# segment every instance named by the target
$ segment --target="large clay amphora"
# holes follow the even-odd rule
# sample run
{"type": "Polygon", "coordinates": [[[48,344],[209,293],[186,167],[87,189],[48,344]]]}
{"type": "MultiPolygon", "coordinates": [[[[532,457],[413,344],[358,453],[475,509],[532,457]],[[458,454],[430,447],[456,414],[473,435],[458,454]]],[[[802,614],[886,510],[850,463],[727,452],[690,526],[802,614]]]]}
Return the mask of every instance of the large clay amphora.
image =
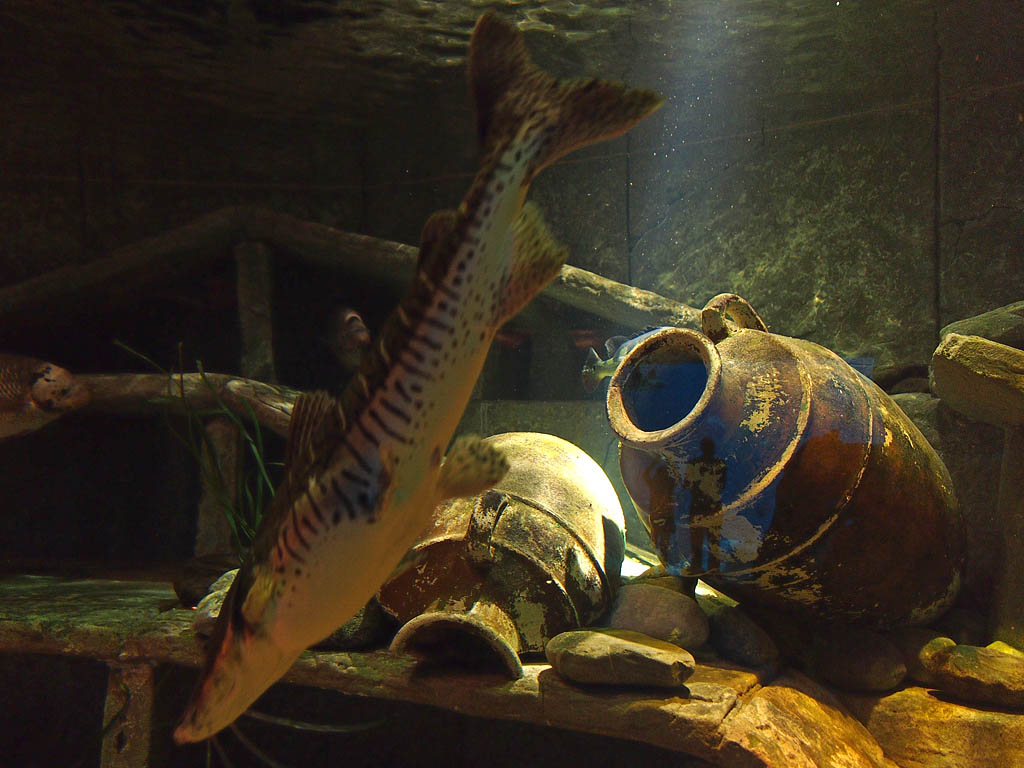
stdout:
{"type": "Polygon", "coordinates": [[[769,333],[755,311],[741,298],[727,293],[712,300],[701,315],[705,333],[673,327],[653,333],[630,352],[613,375],[606,400],[611,427],[621,441],[620,458],[623,479],[662,559],[671,571],[696,575],[735,598],[815,617],[882,627],[929,622],[949,606],[959,589],[965,536],[948,471],[916,426],[884,392],[831,351],[810,342],[769,333]]]}
{"type": "Polygon", "coordinates": [[[518,653],[541,652],[550,637],[595,621],[610,605],[624,555],[624,519],[616,492],[600,466],[577,446],[556,436],[518,431],[489,437],[484,441],[504,451],[511,469],[495,488],[472,498],[453,499],[438,505],[428,529],[378,593],[383,609],[403,623],[391,647],[433,661],[484,662],[518,678],[522,673],[518,653]]]}

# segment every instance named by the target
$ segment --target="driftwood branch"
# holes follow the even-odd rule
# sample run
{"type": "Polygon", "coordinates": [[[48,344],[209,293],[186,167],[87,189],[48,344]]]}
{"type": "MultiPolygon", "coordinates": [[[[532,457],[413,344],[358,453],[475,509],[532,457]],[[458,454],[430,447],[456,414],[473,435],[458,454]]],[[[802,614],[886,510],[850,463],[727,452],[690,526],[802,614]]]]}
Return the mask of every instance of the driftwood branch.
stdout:
{"type": "Polygon", "coordinates": [[[185,414],[186,406],[194,411],[207,411],[216,409],[221,402],[242,419],[249,419],[250,409],[260,424],[283,436],[287,436],[293,403],[300,392],[288,388],[224,374],[212,373],[203,374],[192,373],[167,377],[162,374],[90,374],[76,377],[89,388],[92,394],[92,400],[83,410],[122,414],[152,414],[168,411],[185,414]]]}
{"type": "MultiPolygon", "coordinates": [[[[0,290],[0,320],[22,317],[45,308],[49,319],[57,312],[120,305],[132,299],[139,291],[185,276],[198,266],[229,255],[234,244],[253,241],[263,242],[287,256],[326,267],[344,269],[347,274],[392,285],[408,283],[413,273],[419,250],[415,247],[347,232],[256,207],[236,206],[222,209],[165,233],[118,250],[110,256],[84,265],[68,266],[0,290]]],[[[696,325],[699,311],[648,291],[634,288],[572,266],[567,266],[543,294],[555,301],[585,311],[619,325],[638,329],[655,325],[696,325]]]]}
{"type": "Polygon", "coordinates": [[[619,325],[639,329],[651,326],[674,326],[700,329],[700,310],[675,302],[656,293],[617,282],[592,272],[569,265],[565,265],[558,276],[544,291],[542,295],[573,308],[585,311],[619,325]]]}

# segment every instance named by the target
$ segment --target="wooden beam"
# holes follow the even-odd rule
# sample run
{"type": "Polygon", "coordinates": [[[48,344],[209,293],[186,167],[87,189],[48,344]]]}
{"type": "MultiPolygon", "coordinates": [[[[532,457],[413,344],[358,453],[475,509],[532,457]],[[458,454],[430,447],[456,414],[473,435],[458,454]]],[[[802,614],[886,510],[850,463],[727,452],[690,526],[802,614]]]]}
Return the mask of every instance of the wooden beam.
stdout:
{"type": "MultiPolygon", "coordinates": [[[[292,258],[394,286],[407,284],[414,272],[419,249],[408,245],[352,233],[256,207],[238,206],[223,208],[176,229],[115,251],[111,256],[86,264],[62,268],[0,290],[0,322],[45,311],[48,321],[86,309],[92,312],[113,308],[137,300],[139,292],[187,275],[198,267],[229,255],[234,244],[257,240],[292,258]]],[[[568,264],[542,294],[554,301],[591,313],[613,324],[635,329],[664,325],[699,327],[699,311],[648,291],[625,285],[568,264]]]]}
{"type": "Polygon", "coordinates": [[[111,661],[103,716],[100,763],[100,768],[136,768],[149,765],[153,709],[155,688],[153,665],[146,661],[124,664],[111,661]]]}
{"type": "Polygon", "coordinates": [[[92,396],[91,402],[80,410],[124,414],[158,414],[169,410],[174,413],[185,414],[186,408],[196,411],[213,411],[223,402],[235,415],[244,420],[249,420],[251,409],[258,422],[282,436],[287,436],[292,407],[300,391],[284,387],[219,373],[171,375],[158,374],[88,374],[75,377],[90,389],[92,396]]]}

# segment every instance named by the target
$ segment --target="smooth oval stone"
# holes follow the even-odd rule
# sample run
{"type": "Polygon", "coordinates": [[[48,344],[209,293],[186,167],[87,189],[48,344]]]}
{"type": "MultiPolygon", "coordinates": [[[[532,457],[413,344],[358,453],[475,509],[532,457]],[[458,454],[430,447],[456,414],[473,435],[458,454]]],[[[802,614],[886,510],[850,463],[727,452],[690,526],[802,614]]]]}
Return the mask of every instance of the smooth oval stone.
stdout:
{"type": "Polygon", "coordinates": [[[953,640],[945,637],[934,630],[922,627],[905,627],[892,631],[885,636],[900,651],[907,669],[907,677],[911,680],[927,686],[933,685],[935,681],[924,665],[925,658],[939,648],[948,645],[955,645],[953,640]]]}
{"type": "Polygon", "coordinates": [[[643,583],[670,589],[693,598],[698,579],[690,577],[681,577],[669,573],[664,565],[653,566],[629,581],[630,585],[643,583]]]}
{"type": "Polygon", "coordinates": [[[593,629],[564,632],[551,639],[546,645],[545,653],[549,663],[561,677],[576,683],[668,687],[681,687],[695,670],[695,661],[691,654],[678,646],[641,633],[614,629],[593,629]]]}
{"type": "Polygon", "coordinates": [[[947,645],[938,648],[925,659],[925,667],[934,678],[938,687],[955,697],[967,702],[1013,709],[1024,708],[1024,659],[1012,654],[982,647],[966,645],[947,645]]]}
{"type": "Polygon", "coordinates": [[[193,620],[193,632],[203,638],[211,636],[225,597],[238,572],[237,568],[224,573],[210,585],[208,594],[200,600],[196,606],[196,613],[193,620]]]}
{"type": "Polygon", "coordinates": [[[721,599],[714,595],[697,595],[697,602],[708,617],[710,626],[709,642],[723,658],[748,667],[775,669],[779,665],[780,654],[778,648],[770,635],[741,609],[732,602],[721,599]]]}
{"type": "Polygon", "coordinates": [[[1009,654],[1020,658],[1024,658],[1024,651],[1021,650],[1003,641],[997,640],[987,645],[986,648],[997,651],[1009,654]]]}
{"type": "Polygon", "coordinates": [[[857,691],[885,691],[896,687],[906,678],[907,668],[902,653],[895,645],[880,634],[870,630],[852,627],[845,627],[841,629],[821,630],[814,640],[810,668],[824,680],[841,688],[857,691]]]}
{"type": "Polygon", "coordinates": [[[671,589],[644,583],[631,583],[621,587],[613,610],[608,621],[610,627],[638,632],[672,643],[682,648],[695,648],[705,644],[709,634],[708,618],[694,599],[671,589]]]}
{"type": "Polygon", "coordinates": [[[987,619],[979,613],[956,605],[932,625],[945,636],[953,639],[957,644],[972,645],[979,645],[987,640],[989,636],[987,619]]]}

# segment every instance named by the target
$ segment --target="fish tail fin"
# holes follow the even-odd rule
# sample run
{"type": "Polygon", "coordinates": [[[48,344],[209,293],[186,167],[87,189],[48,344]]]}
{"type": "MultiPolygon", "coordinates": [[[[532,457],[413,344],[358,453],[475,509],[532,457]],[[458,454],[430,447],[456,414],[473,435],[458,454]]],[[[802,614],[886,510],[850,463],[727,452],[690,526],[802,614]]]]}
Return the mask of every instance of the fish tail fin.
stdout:
{"type": "Polygon", "coordinates": [[[590,347],[582,367],[581,376],[584,390],[589,393],[595,391],[600,382],[600,378],[597,372],[597,366],[601,361],[600,357],[593,347],[590,347]]]}
{"type": "Polygon", "coordinates": [[[567,249],[556,242],[550,233],[538,207],[530,202],[523,207],[512,229],[514,254],[509,275],[501,292],[502,299],[498,309],[497,325],[503,323],[515,315],[558,274],[568,255],[567,249]]]}
{"type": "Polygon", "coordinates": [[[623,84],[598,79],[562,81],[544,72],[533,63],[526,50],[521,33],[489,12],[480,18],[474,30],[470,45],[468,66],[470,83],[476,106],[478,131],[485,155],[515,139],[537,143],[526,178],[527,183],[541,170],[576,148],[621,135],[664,103],[660,96],[650,90],[626,88],[623,84]]]}

